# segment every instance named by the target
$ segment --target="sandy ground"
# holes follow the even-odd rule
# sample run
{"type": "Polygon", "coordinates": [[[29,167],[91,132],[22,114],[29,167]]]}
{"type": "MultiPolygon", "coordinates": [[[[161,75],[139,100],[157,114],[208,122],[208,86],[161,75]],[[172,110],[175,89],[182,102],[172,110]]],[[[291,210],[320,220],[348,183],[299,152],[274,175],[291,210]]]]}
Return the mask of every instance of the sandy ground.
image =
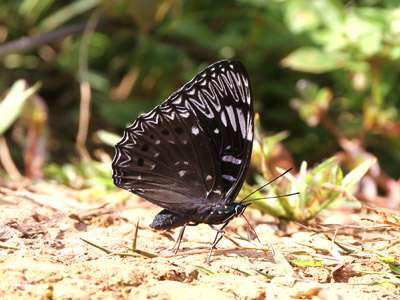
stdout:
{"type": "MultiPolygon", "coordinates": [[[[0,181],[0,244],[18,248],[18,250],[0,248],[0,299],[249,299],[388,299],[400,294],[399,289],[393,286],[367,285],[383,278],[378,272],[388,272],[382,265],[370,256],[332,254],[319,252],[299,244],[308,244],[328,248],[331,243],[321,234],[317,234],[293,225],[279,226],[271,219],[254,210],[245,211],[247,216],[255,227],[265,249],[269,249],[269,242],[290,260],[301,257],[293,252],[303,250],[311,253],[339,257],[342,262],[321,267],[301,267],[292,265],[295,272],[294,277],[284,277],[270,251],[255,250],[223,251],[236,245],[224,238],[219,245],[220,252],[213,254],[210,266],[205,263],[208,250],[215,234],[211,228],[205,225],[187,228],[181,248],[180,256],[172,256],[169,248],[174,245],[173,237],[177,237],[179,229],[169,233],[157,232],[148,227],[160,208],[133,197],[127,203],[102,207],[98,203],[92,204],[77,201],[78,192],[64,187],[44,183],[28,184],[22,187],[0,181]],[[82,241],[81,237],[116,252],[128,252],[121,244],[131,246],[134,238],[135,224],[140,219],[137,248],[161,256],[153,259],[141,257],[124,257],[108,254],[82,241]],[[196,266],[203,266],[217,274],[209,275],[199,270],[196,266]],[[256,270],[276,276],[271,281],[256,270]],[[235,269],[246,272],[252,276],[246,276],[235,269]]],[[[326,217],[324,222],[342,224],[348,223],[359,224],[359,215],[337,212],[326,217]]],[[[233,230],[247,237],[247,226],[244,218],[237,218],[227,227],[228,236],[235,236],[233,230]]],[[[361,239],[363,232],[352,231],[350,235],[340,231],[336,239],[344,242],[361,239]]],[[[384,236],[384,231],[367,233],[365,245],[378,247],[373,238],[384,236]]],[[[399,245],[390,247],[392,255],[399,255],[399,245]]],[[[244,247],[251,245],[245,241],[236,240],[244,247]]],[[[388,234],[387,240],[396,238],[388,234]]],[[[387,241],[379,242],[388,245],[387,241]]]]}

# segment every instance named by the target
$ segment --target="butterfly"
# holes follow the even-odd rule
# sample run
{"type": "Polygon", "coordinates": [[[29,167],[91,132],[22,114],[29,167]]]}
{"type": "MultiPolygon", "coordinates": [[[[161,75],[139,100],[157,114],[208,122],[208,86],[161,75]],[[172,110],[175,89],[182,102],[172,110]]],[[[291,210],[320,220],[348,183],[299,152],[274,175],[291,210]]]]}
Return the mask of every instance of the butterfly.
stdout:
{"type": "Polygon", "coordinates": [[[152,203],[164,208],[155,218],[150,226],[154,229],[165,230],[183,226],[174,248],[177,253],[186,226],[193,226],[203,223],[218,231],[207,259],[209,263],[213,249],[222,237],[223,230],[233,218],[242,215],[249,204],[234,202],[244,182],[249,166],[252,150],[254,126],[252,98],[249,77],[241,62],[224,60],[215,63],[206,68],[149,113],[139,116],[133,124],[125,129],[122,139],[115,146],[115,156],[112,164],[114,185],[129,191],[152,203]],[[213,225],[222,224],[221,230],[213,225]]]}

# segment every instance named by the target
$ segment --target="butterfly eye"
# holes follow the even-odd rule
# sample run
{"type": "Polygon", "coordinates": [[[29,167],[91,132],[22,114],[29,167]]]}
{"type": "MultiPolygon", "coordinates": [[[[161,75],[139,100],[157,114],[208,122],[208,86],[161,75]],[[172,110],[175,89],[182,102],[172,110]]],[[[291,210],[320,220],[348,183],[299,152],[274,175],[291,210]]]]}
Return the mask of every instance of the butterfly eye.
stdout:
{"type": "Polygon", "coordinates": [[[246,207],[242,205],[239,204],[235,206],[235,216],[237,217],[242,215],[243,214],[246,207]]]}

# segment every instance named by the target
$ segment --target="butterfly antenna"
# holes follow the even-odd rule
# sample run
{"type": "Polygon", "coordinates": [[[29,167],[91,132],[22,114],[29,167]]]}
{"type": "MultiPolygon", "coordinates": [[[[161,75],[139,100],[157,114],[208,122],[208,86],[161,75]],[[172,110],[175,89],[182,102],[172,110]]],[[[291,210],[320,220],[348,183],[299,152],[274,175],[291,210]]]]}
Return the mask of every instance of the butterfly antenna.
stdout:
{"type": "MultiPolygon", "coordinates": [[[[245,201],[245,200],[258,191],[264,188],[268,185],[275,181],[286,174],[286,173],[290,172],[293,168],[290,168],[283,173],[277,177],[270,181],[265,184],[248,195],[243,199],[239,202],[242,203],[245,201]]],[[[249,201],[248,199],[247,203],[249,201]]],[[[285,196],[280,196],[283,197],[285,196]]],[[[250,201],[252,201],[251,199],[250,201]]]]}
{"type": "Polygon", "coordinates": [[[264,200],[269,199],[273,199],[285,197],[301,194],[299,192],[295,192],[293,193],[286,194],[284,195],[274,196],[264,197],[253,199],[249,199],[246,201],[242,203],[245,204],[251,201],[264,200]]]}

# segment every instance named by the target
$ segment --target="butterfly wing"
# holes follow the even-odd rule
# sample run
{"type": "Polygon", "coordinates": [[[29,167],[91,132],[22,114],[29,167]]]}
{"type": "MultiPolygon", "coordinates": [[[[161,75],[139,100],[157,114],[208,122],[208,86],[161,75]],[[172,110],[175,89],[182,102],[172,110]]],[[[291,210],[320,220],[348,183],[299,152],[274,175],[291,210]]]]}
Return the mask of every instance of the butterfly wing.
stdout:
{"type": "Polygon", "coordinates": [[[137,194],[147,200],[176,213],[184,213],[197,208],[206,198],[208,202],[233,202],[243,183],[250,160],[253,135],[253,112],[248,75],[240,62],[221,61],[209,66],[160,105],[147,114],[141,116],[129,127],[125,130],[122,140],[116,145],[116,152],[113,162],[113,178],[116,185],[137,194]]]}
{"type": "Polygon", "coordinates": [[[253,132],[253,109],[249,77],[243,65],[239,62],[222,61],[214,64],[198,75],[189,83],[183,96],[185,100],[185,107],[196,115],[200,125],[211,139],[214,150],[218,155],[217,159],[223,182],[224,202],[233,202],[242,186],[246,176],[252,152],[253,132]]]}
{"type": "Polygon", "coordinates": [[[125,131],[122,139],[116,146],[116,152],[113,163],[113,177],[115,185],[132,192],[153,203],[172,211],[183,212],[194,208],[199,199],[205,199],[211,191],[222,190],[222,186],[216,159],[216,155],[210,145],[208,137],[200,127],[193,115],[184,108],[174,105],[164,105],[157,107],[149,113],[141,116],[129,127],[125,131]]]}

